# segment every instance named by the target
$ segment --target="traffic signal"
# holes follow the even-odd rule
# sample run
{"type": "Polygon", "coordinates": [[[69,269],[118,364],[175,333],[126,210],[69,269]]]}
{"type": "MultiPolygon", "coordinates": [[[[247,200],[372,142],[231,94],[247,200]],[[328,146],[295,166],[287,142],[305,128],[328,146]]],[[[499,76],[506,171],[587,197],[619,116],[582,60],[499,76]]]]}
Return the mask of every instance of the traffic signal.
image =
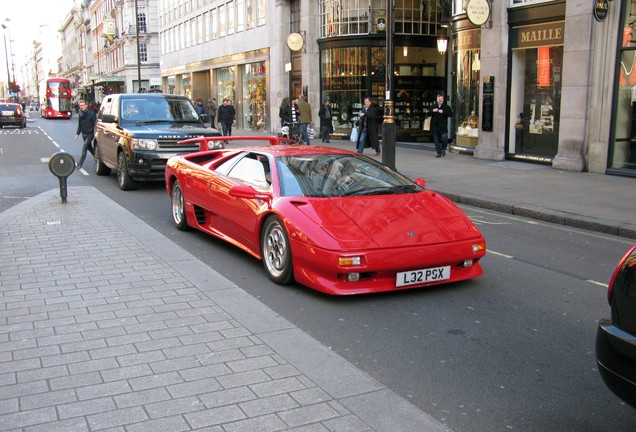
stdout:
{"type": "Polygon", "coordinates": [[[15,80],[14,82],[10,82],[9,89],[11,93],[19,93],[20,91],[20,87],[15,80]]]}

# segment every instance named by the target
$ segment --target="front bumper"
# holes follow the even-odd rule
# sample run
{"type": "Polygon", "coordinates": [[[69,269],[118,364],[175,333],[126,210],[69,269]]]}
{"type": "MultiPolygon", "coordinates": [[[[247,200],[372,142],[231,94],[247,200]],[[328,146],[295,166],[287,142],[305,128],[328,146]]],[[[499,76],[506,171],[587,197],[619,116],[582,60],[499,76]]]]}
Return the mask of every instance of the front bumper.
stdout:
{"type": "Polygon", "coordinates": [[[128,162],[128,169],[130,177],[136,181],[161,181],[165,180],[164,174],[168,159],[182,153],[170,152],[159,152],[143,150],[134,150],[127,156],[128,162]]]}
{"type": "Polygon", "coordinates": [[[596,355],[599,371],[602,378],[609,389],[617,396],[630,405],[636,408],[636,336],[632,335],[613,325],[610,320],[601,320],[598,327],[596,339],[596,355]]]}
{"type": "Polygon", "coordinates": [[[322,292],[337,295],[346,295],[414,289],[432,285],[452,283],[478,277],[484,273],[479,261],[487,253],[483,251],[476,253],[472,252],[472,245],[484,240],[478,238],[436,245],[393,248],[358,251],[329,251],[312,246],[292,238],[290,241],[292,250],[294,269],[294,276],[297,282],[322,292]],[[411,270],[447,266],[451,266],[451,278],[438,282],[429,282],[399,287],[396,286],[396,273],[411,270]],[[338,256],[347,256],[358,255],[362,256],[362,265],[353,267],[338,267],[338,256]],[[360,273],[360,280],[353,282],[346,281],[348,273],[360,273]],[[473,264],[467,267],[461,265],[466,260],[472,260],[473,264]]]}

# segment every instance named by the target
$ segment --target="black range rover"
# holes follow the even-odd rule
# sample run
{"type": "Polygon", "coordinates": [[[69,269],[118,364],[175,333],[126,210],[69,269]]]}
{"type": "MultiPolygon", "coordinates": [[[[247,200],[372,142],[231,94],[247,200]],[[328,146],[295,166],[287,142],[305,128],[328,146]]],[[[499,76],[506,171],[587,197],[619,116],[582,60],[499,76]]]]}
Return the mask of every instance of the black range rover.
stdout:
{"type": "Polygon", "coordinates": [[[137,181],[163,181],[167,159],[174,155],[199,151],[198,144],[177,144],[181,140],[203,136],[222,136],[216,129],[207,128],[189,99],[181,95],[141,93],[143,94],[112,94],[105,97],[98,114],[95,128],[94,157],[95,174],[100,175],[109,175],[112,169],[116,170],[120,189],[127,190],[134,189],[137,181]]]}

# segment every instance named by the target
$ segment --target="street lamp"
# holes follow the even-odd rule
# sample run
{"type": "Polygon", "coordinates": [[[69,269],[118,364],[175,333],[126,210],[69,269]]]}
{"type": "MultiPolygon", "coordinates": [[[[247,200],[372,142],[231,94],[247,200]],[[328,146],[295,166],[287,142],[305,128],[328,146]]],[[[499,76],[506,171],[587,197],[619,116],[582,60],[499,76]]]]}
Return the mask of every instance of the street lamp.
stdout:
{"type": "MultiPolygon", "coordinates": [[[[5,54],[7,73],[7,84],[8,84],[7,88],[10,92],[11,84],[11,79],[9,65],[8,57],[8,53],[6,39],[6,33],[5,35],[3,31],[4,46],[5,50],[5,54]]],[[[6,30],[8,28],[3,24],[2,23],[2,28],[6,30]]],[[[6,90],[4,96],[6,97],[6,90]]]]}
{"type": "Polygon", "coordinates": [[[139,23],[138,4],[138,0],[134,0],[135,8],[135,17],[136,39],[137,65],[138,85],[138,92],[141,92],[141,68],[140,61],[141,63],[140,54],[139,31],[139,23]]]}
{"type": "Polygon", "coordinates": [[[393,38],[393,30],[394,26],[393,13],[393,0],[386,0],[387,22],[386,35],[385,58],[386,67],[385,70],[385,89],[384,116],[382,142],[382,162],[391,168],[395,170],[396,144],[396,127],[394,119],[393,82],[394,57],[393,38]]]}
{"type": "Polygon", "coordinates": [[[442,56],[446,53],[448,45],[448,37],[444,34],[440,34],[437,40],[437,47],[438,51],[442,56]]]}

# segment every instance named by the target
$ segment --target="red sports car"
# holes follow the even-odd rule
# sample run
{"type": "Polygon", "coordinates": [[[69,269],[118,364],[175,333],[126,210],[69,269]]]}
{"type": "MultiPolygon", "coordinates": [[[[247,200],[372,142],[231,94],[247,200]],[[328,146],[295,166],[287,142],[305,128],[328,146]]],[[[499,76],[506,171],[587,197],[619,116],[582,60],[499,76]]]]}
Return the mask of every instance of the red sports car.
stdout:
{"type": "MultiPolygon", "coordinates": [[[[212,150],[169,158],[165,173],[167,191],[171,197],[171,211],[175,225],[181,230],[192,227],[234,244],[262,261],[270,279],[279,284],[296,282],[325,293],[343,295],[399,290],[464,280],[480,276],[483,272],[479,262],[486,252],[485,240],[477,228],[456,205],[438,193],[425,189],[423,180],[412,181],[377,161],[354,152],[325,147],[289,145],[212,150]]],[[[249,139],[254,137],[230,137],[230,140],[249,139]]],[[[202,138],[201,148],[207,148],[206,139],[202,138]]]]}

